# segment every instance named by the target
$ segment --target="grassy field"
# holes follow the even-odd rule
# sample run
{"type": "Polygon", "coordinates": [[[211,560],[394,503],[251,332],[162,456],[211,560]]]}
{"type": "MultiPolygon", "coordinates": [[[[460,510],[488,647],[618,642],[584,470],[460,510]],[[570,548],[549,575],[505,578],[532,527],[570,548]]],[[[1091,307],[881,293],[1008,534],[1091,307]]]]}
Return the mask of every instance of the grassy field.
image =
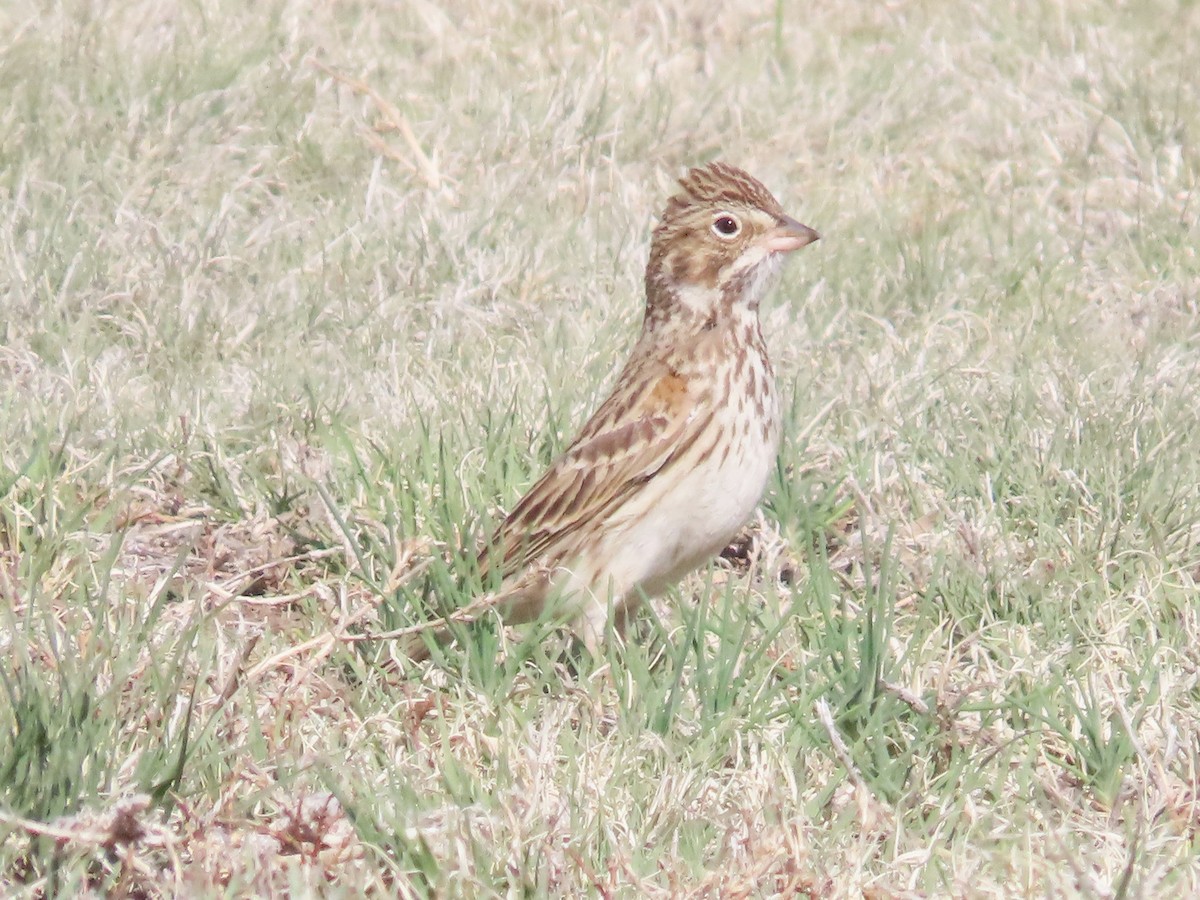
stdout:
{"type": "Polygon", "coordinates": [[[595,896],[620,897],[1196,896],[1200,891],[1200,83],[1200,12],[1194,3],[822,3],[558,2],[315,2],[16,0],[0,8],[0,892],[7,896],[595,896]],[[605,394],[639,326],[648,234],[679,173],[715,157],[748,168],[825,239],[797,256],[763,315],[787,407],[784,449],[760,516],[724,560],[688,579],[607,660],[574,659],[551,627],[509,633],[485,621],[429,665],[411,666],[375,635],[468,603],[479,582],[465,558],[605,394]]]}

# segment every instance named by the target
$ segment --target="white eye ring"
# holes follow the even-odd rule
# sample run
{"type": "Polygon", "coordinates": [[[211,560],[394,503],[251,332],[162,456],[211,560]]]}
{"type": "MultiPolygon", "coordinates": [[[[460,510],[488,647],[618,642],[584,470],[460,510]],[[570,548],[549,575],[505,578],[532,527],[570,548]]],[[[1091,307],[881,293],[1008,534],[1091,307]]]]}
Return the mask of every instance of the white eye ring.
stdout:
{"type": "Polygon", "coordinates": [[[726,240],[736,237],[741,232],[741,224],[737,217],[727,212],[721,212],[714,220],[711,227],[713,233],[719,238],[726,240]]]}

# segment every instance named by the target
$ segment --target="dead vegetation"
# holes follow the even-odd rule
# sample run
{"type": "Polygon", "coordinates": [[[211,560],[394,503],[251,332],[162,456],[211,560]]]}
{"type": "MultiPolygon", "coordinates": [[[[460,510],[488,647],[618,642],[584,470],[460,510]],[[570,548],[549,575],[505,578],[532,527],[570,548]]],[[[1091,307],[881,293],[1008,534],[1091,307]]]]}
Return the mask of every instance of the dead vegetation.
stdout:
{"type": "Polygon", "coordinates": [[[0,886],[11,896],[1013,896],[1191,896],[1198,891],[1200,472],[1192,445],[1197,423],[1196,109],[1195,9],[1088,4],[1010,12],[985,3],[933,9],[901,3],[767,11],[747,2],[722,7],[484,4],[182,5],[150,1],[99,8],[17,6],[0,14],[0,384],[0,886]],[[411,666],[388,640],[477,601],[469,552],[595,403],[636,326],[649,218],[679,168],[718,155],[756,172],[827,236],[765,312],[768,339],[791,406],[781,465],[760,515],[710,569],[691,578],[603,660],[582,660],[551,626],[503,632],[486,614],[434,663],[411,666]]]}

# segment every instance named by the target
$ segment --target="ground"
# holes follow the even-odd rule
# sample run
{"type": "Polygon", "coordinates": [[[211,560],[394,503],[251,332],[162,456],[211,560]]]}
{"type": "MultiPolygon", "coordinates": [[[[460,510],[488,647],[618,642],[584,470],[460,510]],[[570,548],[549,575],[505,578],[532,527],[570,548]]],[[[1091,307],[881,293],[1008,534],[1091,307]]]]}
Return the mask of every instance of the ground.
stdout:
{"type": "Polygon", "coordinates": [[[0,883],[7,896],[601,896],[626,897],[1191,896],[1200,893],[1200,382],[1198,9],[1190,3],[787,3],[393,2],[15,0],[0,10],[0,883]],[[648,234],[678,174],[717,157],[750,170],[824,240],[797,254],[764,310],[764,327],[786,399],[785,447],[759,516],[721,560],[687,580],[599,661],[583,658],[550,626],[508,633],[485,620],[430,663],[410,665],[381,634],[465,605],[480,592],[470,553],[603,397],[638,328],[648,234]]]}

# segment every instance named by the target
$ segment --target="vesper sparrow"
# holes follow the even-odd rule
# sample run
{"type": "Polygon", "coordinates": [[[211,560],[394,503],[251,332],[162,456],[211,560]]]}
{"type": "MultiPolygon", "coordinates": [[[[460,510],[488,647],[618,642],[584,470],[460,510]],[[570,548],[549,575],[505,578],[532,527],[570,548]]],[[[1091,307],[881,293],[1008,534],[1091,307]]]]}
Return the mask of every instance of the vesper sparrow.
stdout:
{"type": "MultiPolygon", "coordinates": [[[[459,622],[478,616],[460,614],[494,608],[508,624],[536,620],[551,601],[555,615],[573,623],[590,650],[597,650],[611,616],[618,629],[642,598],[656,595],[719,552],[754,512],[775,462],[781,431],[779,400],[758,317],[759,303],[780,274],[783,256],[818,239],[817,232],[789,217],[766,187],[739,168],[718,162],[688,171],[654,231],[645,277],[646,307],[641,334],[611,393],[571,444],[507,515],[479,559],[484,575],[499,570],[500,591],[453,616],[459,622]]],[[[419,637],[405,648],[412,659],[428,655],[428,640],[445,641],[450,632],[444,627],[419,637]]]]}

